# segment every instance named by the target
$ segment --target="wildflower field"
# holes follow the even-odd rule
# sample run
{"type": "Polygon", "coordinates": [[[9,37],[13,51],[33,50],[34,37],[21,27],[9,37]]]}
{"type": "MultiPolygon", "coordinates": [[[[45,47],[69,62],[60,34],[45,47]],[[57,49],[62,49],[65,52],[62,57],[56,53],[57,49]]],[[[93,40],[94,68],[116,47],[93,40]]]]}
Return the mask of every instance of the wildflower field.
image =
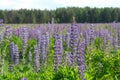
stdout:
{"type": "Polygon", "coordinates": [[[66,24],[56,24],[52,23],[44,24],[3,24],[3,20],[0,20],[0,80],[120,80],[120,24],[118,23],[100,24],[80,24],[76,23],[66,24]]]}

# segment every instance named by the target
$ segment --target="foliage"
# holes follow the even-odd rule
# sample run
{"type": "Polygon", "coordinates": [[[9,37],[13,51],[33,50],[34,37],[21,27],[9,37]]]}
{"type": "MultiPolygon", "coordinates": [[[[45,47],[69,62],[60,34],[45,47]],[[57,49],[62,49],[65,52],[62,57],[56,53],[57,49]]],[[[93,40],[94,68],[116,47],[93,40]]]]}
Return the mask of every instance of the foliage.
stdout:
{"type": "Polygon", "coordinates": [[[118,8],[93,8],[87,7],[83,8],[73,7],[68,7],[66,8],[58,8],[55,10],[44,10],[34,9],[28,10],[28,9],[12,10],[0,10],[0,18],[4,19],[4,22],[7,23],[47,23],[51,21],[52,17],[56,19],[53,20],[58,23],[68,23],[72,22],[73,18],[74,15],[76,17],[76,21],[79,23],[86,23],[84,22],[93,23],[102,23],[109,22],[118,21],[119,23],[120,19],[120,9],[118,8]]]}

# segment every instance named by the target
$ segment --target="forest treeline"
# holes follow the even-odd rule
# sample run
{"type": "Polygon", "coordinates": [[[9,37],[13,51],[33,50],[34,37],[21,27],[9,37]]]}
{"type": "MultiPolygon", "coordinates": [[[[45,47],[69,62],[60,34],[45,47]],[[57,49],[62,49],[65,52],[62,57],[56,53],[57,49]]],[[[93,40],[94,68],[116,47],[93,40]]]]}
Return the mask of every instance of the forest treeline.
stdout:
{"type": "Polygon", "coordinates": [[[93,8],[87,7],[83,8],[75,7],[68,7],[66,8],[58,8],[55,10],[50,10],[44,9],[46,10],[34,9],[30,9],[32,10],[27,9],[11,10],[0,10],[0,18],[4,20],[4,23],[46,23],[51,22],[51,19],[54,18],[54,22],[57,23],[68,23],[72,22],[74,16],[77,23],[103,23],[117,21],[115,22],[120,22],[120,8],[93,8]]]}

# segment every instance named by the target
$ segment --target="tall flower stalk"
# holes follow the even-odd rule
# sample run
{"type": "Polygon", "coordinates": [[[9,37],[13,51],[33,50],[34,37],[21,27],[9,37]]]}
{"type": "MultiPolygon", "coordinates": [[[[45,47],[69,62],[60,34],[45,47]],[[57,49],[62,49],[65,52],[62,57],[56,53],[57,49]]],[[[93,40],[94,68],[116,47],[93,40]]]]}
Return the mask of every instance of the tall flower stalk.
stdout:
{"type": "Polygon", "coordinates": [[[85,41],[85,39],[79,46],[78,48],[77,57],[78,70],[79,75],[80,73],[80,78],[83,80],[84,80],[84,76],[85,66],[84,53],[85,41]]]}
{"type": "Polygon", "coordinates": [[[24,65],[25,61],[25,52],[27,45],[28,34],[27,29],[28,28],[24,27],[22,29],[22,36],[21,34],[22,40],[22,53],[23,61],[22,59],[24,65]]]}
{"type": "Polygon", "coordinates": [[[41,66],[44,66],[46,64],[47,60],[47,40],[46,35],[42,35],[40,47],[40,62],[41,66]]]}
{"type": "Polygon", "coordinates": [[[57,70],[60,65],[62,61],[62,36],[60,34],[56,34],[54,37],[54,70],[57,71],[57,70]]]}
{"type": "Polygon", "coordinates": [[[34,67],[35,71],[39,71],[39,54],[37,45],[35,46],[34,47],[34,67]]]}
{"type": "Polygon", "coordinates": [[[118,46],[120,49],[120,30],[118,30],[118,46]]]}
{"type": "Polygon", "coordinates": [[[10,57],[9,62],[9,70],[12,71],[14,62],[15,48],[15,45],[13,41],[11,44],[10,42],[10,46],[9,53],[10,51],[10,56],[9,59],[10,57]]]}
{"type": "Polygon", "coordinates": [[[19,46],[15,45],[15,55],[14,53],[15,57],[15,61],[14,59],[16,65],[19,64],[19,54],[18,47],[19,46]]]}
{"type": "Polygon", "coordinates": [[[70,37],[70,41],[71,53],[71,65],[74,66],[75,66],[76,59],[77,47],[79,38],[78,31],[78,26],[74,24],[71,25],[70,37]]]}

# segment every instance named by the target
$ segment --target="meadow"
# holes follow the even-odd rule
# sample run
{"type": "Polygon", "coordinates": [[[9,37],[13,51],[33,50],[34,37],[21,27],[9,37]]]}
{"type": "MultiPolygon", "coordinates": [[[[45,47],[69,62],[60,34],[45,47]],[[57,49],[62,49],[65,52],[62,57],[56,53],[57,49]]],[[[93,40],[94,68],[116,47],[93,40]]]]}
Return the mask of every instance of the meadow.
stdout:
{"type": "Polygon", "coordinates": [[[120,24],[113,22],[115,23],[97,24],[99,23],[93,24],[86,23],[82,24],[80,23],[58,24],[53,24],[49,23],[43,24],[1,24],[0,27],[0,80],[120,80],[120,24]]]}

